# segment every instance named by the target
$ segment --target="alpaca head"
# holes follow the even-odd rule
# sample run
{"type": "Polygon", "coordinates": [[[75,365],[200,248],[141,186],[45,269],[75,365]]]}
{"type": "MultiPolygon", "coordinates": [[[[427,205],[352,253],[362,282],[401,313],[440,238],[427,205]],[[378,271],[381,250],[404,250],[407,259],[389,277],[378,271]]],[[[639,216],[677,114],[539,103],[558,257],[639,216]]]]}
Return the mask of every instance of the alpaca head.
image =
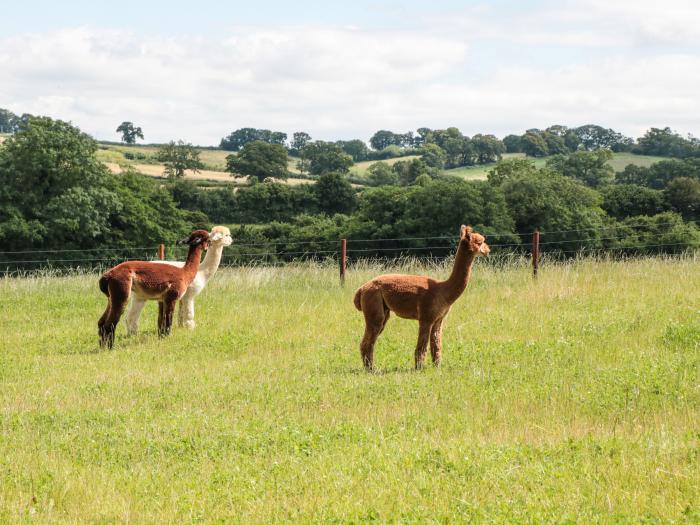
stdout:
{"type": "Polygon", "coordinates": [[[209,244],[209,233],[205,230],[195,230],[187,237],[178,241],[178,244],[186,244],[192,246],[203,244],[205,250],[209,244]]]}
{"type": "Polygon", "coordinates": [[[209,238],[210,244],[219,244],[223,246],[230,246],[233,242],[229,228],[222,226],[215,226],[211,231],[209,238]]]}
{"type": "Polygon", "coordinates": [[[477,256],[486,256],[490,253],[490,249],[486,242],[484,236],[472,230],[471,226],[462,225],[460,231],[460,242],[467,247],[469,251],[473,253],[477,256]]]}

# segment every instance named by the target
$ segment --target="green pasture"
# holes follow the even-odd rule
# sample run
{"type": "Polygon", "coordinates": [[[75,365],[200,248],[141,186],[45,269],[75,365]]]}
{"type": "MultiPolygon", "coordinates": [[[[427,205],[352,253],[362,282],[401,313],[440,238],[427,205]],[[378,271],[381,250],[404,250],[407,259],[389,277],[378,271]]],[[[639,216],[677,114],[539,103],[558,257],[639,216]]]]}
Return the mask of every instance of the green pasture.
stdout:
{"type": "MultiPolygon", "coordinates": [[[[155,160],[155,156],[160,147],[156,146],[128,145],[106,144],[100,144],[100,148],[97,153],[97,158],[103,162],[109,162],[124,165],[134,165],[148,163],[159,163],[155,160]],[[126,158],[125,153],[130,153],[136,158],[130,159],[126,158]],[[140,154],[146,158],[139,158],[140,154]]],[[[225,171],[226,165],[226,157],[232,152],[218,149],[198,148],[200,155],[200,159],[204,164],[206,170],[217,171],[225,171]]]]}
{"type": "MultiPolygon", "coordinates": [[[[647,167],[657,162],[670,159],[664,157],[641,155],[624,152],[622,153],[614,153],[612,158],[608,163],[616,171],[622,171],[627,165],[632,164],[640,166],[647,167]]],[[[496,163],[488,163],[479,165],[456,168],[444,171],[447,174],[457,176],[467,179],[478,180],[486,180],[489,171],[495,167],[496,163]]],[[[548,157],[542,158],[530,158],[538,168],[545,167],[548,157]]],[[[524,154],[519,153],[503,154],[503,159],[514,158],[527,158],[524,154]]]]}
{"type": "Polygon", "coordinates": [[[477,261],[472,281],[445,321],[443,367],[416,372],[412,369],[417,323],[392,317],[378,343],[375,359],[380,371],[369,375],[362,370],[358,348],[364,322],[351,303],[355,288],[382,271],[418,272],[445,277],[449,266],[424,267],[412,262],[384,267],[351,264],[346,288],[339,287],[336,264],[221,269],[198,300],[196,330],[176,329],[171,337],[160,340],[155,333],[155,303],[145,309],[140,336],[127,337],[121,324],[113,351],[98,351],[96,324],[106,302],[97,285],[98,274],[0,279],[0,523],[520,523],[696,523],[700,521],[700,258],[653,258],[623,262],[587,260],[543,266],[535,283],[525,261],[500,266],[497,259],[477,261]]]}
{"type": "MultiPolygon", "coordinates": [[[[155,146],[101,144],[96,156],[103,162],[134,166],[138,164],[158,164],[154,157],[159,148],[155,146]],[[145,158],[126,159],[124,153],[130,153],[135,156],[143,155],[145,158]]],[[[622,171],[629,163],[645,167],[657,162],[668,159],[662,157],[638,155],[627,153],[614,153],[614,158],[608,163],[617,171],[622,171]]],[[[232,153],[224,150],[200,148],[200,157],[205,166],[205,170],[224,172],[226,167],[226,157],[232,153]]],[[[468,179],[479,180],[486,179],[488,172],[494,167],[496,163],[489,163],[480,165],[456,168],[444,171],[448,174],[468,179]]],[[[376,161],[362,161],[354,164],[350,170],[350,176],[362,178],[367,177],[367,168],[376,161]]],[[[289,157],[288,166],[289,172],[293,174],[299,174],[297,164],[299,159],[295,157],[289,157]]],[[[392,165],[399,161],[411,160],[420,156],[414,155],[383,160],[388,164],[392,165]]],[[[543,158],[532,159],[537,167],[545,167],[547,157],[543,158]]],[[[505,154],[502,158],[525,158],[525,154],[505,154]]]]}

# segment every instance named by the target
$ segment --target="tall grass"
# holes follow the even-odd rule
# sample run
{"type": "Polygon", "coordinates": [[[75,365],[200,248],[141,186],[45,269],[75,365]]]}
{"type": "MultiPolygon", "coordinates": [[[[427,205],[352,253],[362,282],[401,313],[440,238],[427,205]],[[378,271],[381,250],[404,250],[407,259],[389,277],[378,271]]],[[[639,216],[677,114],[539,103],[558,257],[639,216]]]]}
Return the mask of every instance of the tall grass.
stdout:
{"type": "Polygon", "coordinates": [[[368,263],[351,267],[345,289],[339,286],[336,268],[325,264],[221,270],[198,300],[196,331],[176,330],[168,340],[155,336],[155,305],[145,309],[141,335],[128,338],[120,326],[114,351],[97,351],[96,321],[106,304],[92,275],[0,279],[0,523],[356,523],[553,522],[616,523],[699,522],[700,505],[700,260],[690,257],[623,261],[584,260],[544,265],[535,283],[523,261],[495,264],[479,259],[470,285],[445,322],[443,367],[415,373],[412,369],[417,324],[393,317],[378,342],[375,375],[362,372],[358,347],[364,323],[350,300],[356,287],[380,271],[412,271],[447,276],[449,266],[408,260],[391,269],[368,263]]]}

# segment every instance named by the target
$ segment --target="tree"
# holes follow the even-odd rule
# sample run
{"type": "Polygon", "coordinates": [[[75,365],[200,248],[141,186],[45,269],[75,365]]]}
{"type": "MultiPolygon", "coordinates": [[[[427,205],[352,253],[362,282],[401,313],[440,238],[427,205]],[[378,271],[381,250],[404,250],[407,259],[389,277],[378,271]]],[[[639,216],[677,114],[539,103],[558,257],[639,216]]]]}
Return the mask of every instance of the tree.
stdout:
{"type": "Polygon", "coordinates": [[[661,128],[652,128],[645,133],[645,135],[637,140],[637,146],[632,152],[647,155],[653,155],[684,158],[692,156],[700,156],[700,141],[691,137],[686,139],[675,133],[669,127],[661,128]]]}
{"type": "Polygon", "coordinates": [[[546,143],[547,147],[547,151],[549,155],[564,154],[569,153],[569,150],[566,145],[563,138],[559,135],[546,131],[541,134],[546,143]]]}
{"type": "Polygon", "coordinates": [[[116,132],[122,134],[122,142],[129,144],[135,144],[137,138],[144,139],[144,136],[141,127],[135,127],[132,122],[125,121],[120,124],[116,130],[116,132]]]}
{"type": "Polygon", "coordinates": [[[428,166],[439,169],[443,169],[447,158],[445,151],[436,144],[432,143],[427,143],[420,149],[421,158],[425,163],[428,166]]]}
{"type": "Polygon", "coordinates": [[[688,177],[677,177],[670,181],[664,192],[669,203],[685,220],[696,221],[700,219],[700,180],[688,177]]]}
{"type": "Polygon", "coordinates": [[[633,140],[611,129],[607,129],[597,125],[589,124],[572,129],[578,140],[579,145],[584,149],[590,151],[601,149],[609,149],[613,151],[626,151],[631,145],[633,140]]]}
{"type": "Polygon", "coordinates": [[[543,157],[549,154],[547,144],[541,133],[532,131],[527,131],[521,140],[522,151],[528,156],[535,157],[543,157]]]}
{"type": "Polygon", "coordinates": [[[608,163],[613,156],[611,151],[603,149],[590,152],[586,151],[578,151],[568,155],[556,155],[547,161],[547,167],[551,168],[564,176],[576,179],[591,187],[598,188],[613,181],[614,174],[614,170],[608,163]]]}
{"type": "Polygon", "coordinates": [[[302,153],[303,157],[308,161],[308,170],[311,175],[319,175],[330,172],[347,173],[353,164],[352,158],[348,155],[338,146],[332,143],[320,141],[315,141],[308,144],[303,148],[302,153]]]}
{"type": "Polygon", "coordinates": [[[12,133],[16,132],[21,121],[19,117],[15,114],[8,110],[0,108],[0,133],[12,133]]]}
{"type": "Polygon", "coordinates": [[[186,170],[192,170],[195,174],[204,167],[200,159],[200,152],[191,144],[179,140],[177,143],[172,141],[159,149],[156,155],[156,159],[160,162],[164,163],[165,168],[165,172],[168,177],[184,177],[186,170]]]}
{"type": "Polygon", "coordinates": [[[511,134],[504,137],[503,141],[502,141],[505,147],[507,153],[518,153],[522,152],[521,136],[511,134]]]}
{"type": "Polygon", "coordinates": [[[373,186],[396,185],[399,183],[399,177],[386,162],[375,162],[368,167],[367,171],[369,184],[373,186]]]}
{"type": "Polygon", "coordinates": [[[601,189],[601,194],[603,197],[602,207],[609,215],[618,219],[623,219],[634,216],[645,215],[651,216],[667,210],[666,200],[662,191],[656,190],[633,184],[611,184],[601,189]]]}
{"type": "Polygon", "coordinates": [[[437,144],[445,151],[446,155],[445,168],[451,168],[474,164],[476,157],[474,149],[468,137],[465,137],[457,127],[451,127],[444,130],[435,130],[430,134],[431,142],[437,144]]]}
{"type": "Polygon", "coordinates": [[[515,180],[522,177],[533,176],[539,172],[531,159],[516,158],[499,161],[495,167],[488,172],[487,177],[489,183],[495,186],[499,186],[505,182],[515,180]]]}
{"type": "Polygon", "coordinates": [[[99,247],[108,244],[110,248],[157,243],[172,239],[190,229],[190,213],[178,210],[169,192],[153,179],[129,172],[113,176],[96,157],[97,142],[68,123],[44,117],[28,117],[20,126],[15,135],[6,140],[0,152],[0,246],[5,247],[21,245],[24,250],[35,246],[44,249],[78,249],[99,247]]]}
{"type": "Polygon", "coordinates": [[[471,139],[471,145],[477,157],[477,162],[481,164],[486,163],[499,161],[505,151],[505,147],[503,143],[493,135],[488,135],[476,134],[471,139]]]}
{"type": "Polygon", "coordinates": [[[626,248],[625,254],[640,253],[681,253],[689,249],[697,250],[700,246],[700,229],[692,223],[685,223],[680,215],[672,212],[664,212],[653,216],[637,216],[628,218],[615,226],[616,239],[610,243],[610,248],[626,248]]]}
{"type": "Polygon", "coordinates": [[[396,134],[390,131],[386,130],[378,130],[370,139],[370,144],[373,149],[379,151],[390,145],[401,145],[401,139],[397,138],[396,134]]]}
{"type": "Polygon", "coordinates": [[[274,132],[266,129],[248,128],[240,128],[222,139],[220,143],[220,148],[230,151],[238,151],[242,149],[245,144],[255,141],[261,141],[266,143],[283,145],[287,139],[287,135],[282,132],[274,132]]]}
{"type": "Polygon", "coordinates": [[[627,165],[623,171],[616,174],[616,182],[621,183],[636,184],[658,189],[663,189],[674,179],[678,177],[689,177],[700,181],[700,158],[689,158],[682,160],[665,160],[655,163],[648,167],[644,167],[632,165],[627,165]]]}
{"type": "Polygon", "coordinates": [[[337,141],[336,144],[346,153],[351,156],[354,162],[360,162],[368,159],[369,149],[363,141],[358,139],[347,141],[337,141]]]}
{"type": "Polygon", "coordinates": [[[260,182],[269,177],[277,179],[287,179],[288,170],[288,160],[287,151],[281,144],[272,144],[261,141],[256,141],[245,144],[238,155],[230,155],[226,156],[227,166],[226,170],[234,176],[248,176],[260,182]]]}
{"type": "Polygon", "coordinates": [[[515,222],[517,231],[530,233],[536,229],[547,232],[547,239],[553,243],[542,249],[556,249],[565,251],[599,247],[601,234],[604,224],[605,214],[600,207],[601,197],[596,191],[571,178],[564,177],[547,169],[541,169],[534,173],[523,175],[505,182],[500,186],[505,196],[509,211],[515,222]]]}
{"type": "Polygon", "coordinates": [[[319,177],[314,187],[318,200],[320,208],[326,213],[330,215],[337,213],[350,213],[356,208],[356,198],[355,193],[349,181],[339,173],[325,173],[319,177]]]}
{"type": "Polygon", "coordinates": [[[430,175],[432,174],[431,170],[422,159],[412,159],[410,160],[403,160],[396,162],[392,165],[392,170],[397,174],[400,184],[405,186],[413,184],[419,176],[425,174],[430,175]]]}
{"type": "Polygon", "coordinates": [[[290,146],[289,153],[293,155],[299,155],[300,151],[311,141],[311,137],[308,133],[304,132],[295,132],[291,141],[290,146]]]}

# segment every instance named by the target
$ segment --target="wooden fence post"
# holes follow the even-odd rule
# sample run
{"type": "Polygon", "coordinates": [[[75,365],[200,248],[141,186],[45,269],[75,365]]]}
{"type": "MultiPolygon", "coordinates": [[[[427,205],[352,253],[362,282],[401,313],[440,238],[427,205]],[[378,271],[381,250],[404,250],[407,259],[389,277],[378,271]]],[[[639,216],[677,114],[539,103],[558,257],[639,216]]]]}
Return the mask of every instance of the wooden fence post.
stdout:
{"type": "Polygon", "coordinates": [[[345,283],[346,265],[346,239],[341,239],[340,244],[340,257],[339,261],[340,267],[340,283],[343,287],[345,283]]]}
{"type": "Polygon", "coordinates": [[[532,250],[533,279],[537,279],[539,264],[539,255],[540,233],[538,229],[533,233],[532,250]]]}
{"type": "Polygon", "coordinates": [[[165,249],[164,244],[160,243],[162,244],[159,245],[158,254],[160,260],[164,260],[165,258],[165,249]]]}

